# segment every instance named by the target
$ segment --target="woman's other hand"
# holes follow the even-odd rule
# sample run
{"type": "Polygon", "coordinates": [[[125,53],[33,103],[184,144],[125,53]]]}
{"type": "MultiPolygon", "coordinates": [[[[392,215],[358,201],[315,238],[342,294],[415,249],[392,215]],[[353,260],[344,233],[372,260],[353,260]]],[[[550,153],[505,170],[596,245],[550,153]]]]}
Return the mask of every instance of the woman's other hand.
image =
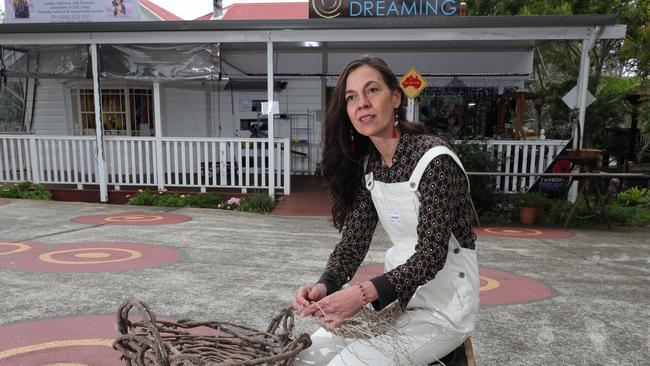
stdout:
{"type": "Polygon", "coordinates": [[[316,284],[312,284],[303,286],[298,289],[296,293],[292,302],[292,306],[295,310],[300,312],[300,314],[304,316],[302,312],[313,302],[318,301],[324,298],[327,293],[327,289],[325,285],[321,283],[316,284]]]}
{"type": "Polygon", "coordinates": [[[304,316],[314,316],[320,318],[326,326],[331,329],[336,328],[346,320],[359,312],[366,303],[376,300],[378,297],[376,290],[371,282],[364,282],[363,284],[351,286],[343,290],[338,291],[310,305],[300,313],[304,316]]]}

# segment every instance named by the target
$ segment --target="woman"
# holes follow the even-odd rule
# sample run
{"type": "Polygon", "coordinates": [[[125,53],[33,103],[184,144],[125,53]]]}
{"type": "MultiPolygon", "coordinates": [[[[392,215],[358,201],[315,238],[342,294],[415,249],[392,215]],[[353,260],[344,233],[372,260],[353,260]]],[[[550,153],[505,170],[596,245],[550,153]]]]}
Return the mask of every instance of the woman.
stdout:
{"type": "Polygon", "coordinates": [[[360,365],[427,364],[444,356],[459,346],[473,329],[478,305],[479,279],[474,244],[476,238],[471,229],[473,214],[467,178],[459,160],[443,139],[422,133],[422,125],[404,121],[401,90],[394,75],[383,60],[376,58],[365,58],[350,62],[343,71],[333,92],[324,127],[325,142],[323,164],[323,173],[329,183],[334,200],[332,212],[334,225],[342,232],[342,239],[331,254],[324,273],[316,284],[301,286],[294,297],[293,306],[301,315],[318,317],[327,328],[335,328],[357,313],[369,302],[377,311],[396,301],[402,312],[392,332],[367,340],[341,338],[321,329],[312,335],[313,346],[299,355],[296,364],[327,365],[360,365]],[[385,253],[385,274],[341,289],[353,276],[366,255],[378,220],[394,245],[385,253]],[[382,345],[401,344],[397,348],[382,345]]]}

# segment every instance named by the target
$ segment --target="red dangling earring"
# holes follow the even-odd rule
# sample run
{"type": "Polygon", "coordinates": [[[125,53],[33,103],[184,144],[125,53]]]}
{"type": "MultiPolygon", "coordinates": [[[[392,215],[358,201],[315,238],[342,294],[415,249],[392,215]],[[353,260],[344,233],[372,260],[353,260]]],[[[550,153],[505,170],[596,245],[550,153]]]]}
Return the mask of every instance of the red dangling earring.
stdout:
{"type": "Polygon", "coordinates": [[[395,112],[395,121],[393,127],[392,134],[392,138],[397,138],[397,129],[399,116],[398,114],[398,110],[396,107],[395,112]]]}

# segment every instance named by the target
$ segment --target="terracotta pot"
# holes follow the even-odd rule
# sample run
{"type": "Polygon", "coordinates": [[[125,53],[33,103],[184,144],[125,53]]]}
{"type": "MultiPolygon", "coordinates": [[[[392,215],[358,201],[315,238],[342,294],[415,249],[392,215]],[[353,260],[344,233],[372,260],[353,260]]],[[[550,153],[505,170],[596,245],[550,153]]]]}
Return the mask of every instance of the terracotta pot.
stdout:
{"type": "Polygon", "coordinates": [[[520,207],[519,211],[520,219],[520,223],[524,225],[530,225],[534,223],[536,218],[537,208],[533,207],[520,207]]]}

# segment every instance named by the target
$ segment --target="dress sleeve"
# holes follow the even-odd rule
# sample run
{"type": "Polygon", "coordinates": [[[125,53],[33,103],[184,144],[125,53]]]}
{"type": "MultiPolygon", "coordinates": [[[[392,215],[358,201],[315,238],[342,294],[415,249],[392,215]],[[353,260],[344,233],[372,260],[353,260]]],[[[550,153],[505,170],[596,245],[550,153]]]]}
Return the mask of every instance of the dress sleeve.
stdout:
{"type": "Polygon", "coordinates": [[[400,305],[404,310],[418,287],[433,279],[438,271],[443,268],[446,260],[450,235],[454,233],[457,237],[463,233],[471,232],[472,243],[466,243],[461,245],[473,248],[474,236],[471,229],[471,204],[466,176],[462,170],[449,155],[442,155],[432,160],[427,167],[419,184],[418,191],[420,195],[420,207],[417,226],[418,242],[415,248],[415,253],[403,264],[388,272],[383,275],[393,287],[400,305]]]}
{"type": "Polygon", "coordinates": [[[330,256],[324,272],[318,282],[326,285],[328,295],[337,291],[352,278],[365,257],[367,253],[371,240],[378,221],[378,217],[371,198],[370,192],[365,187],[362,177],[353,201],[352,208],[346,217],[341,240],[336,246],[330,256]]]}

